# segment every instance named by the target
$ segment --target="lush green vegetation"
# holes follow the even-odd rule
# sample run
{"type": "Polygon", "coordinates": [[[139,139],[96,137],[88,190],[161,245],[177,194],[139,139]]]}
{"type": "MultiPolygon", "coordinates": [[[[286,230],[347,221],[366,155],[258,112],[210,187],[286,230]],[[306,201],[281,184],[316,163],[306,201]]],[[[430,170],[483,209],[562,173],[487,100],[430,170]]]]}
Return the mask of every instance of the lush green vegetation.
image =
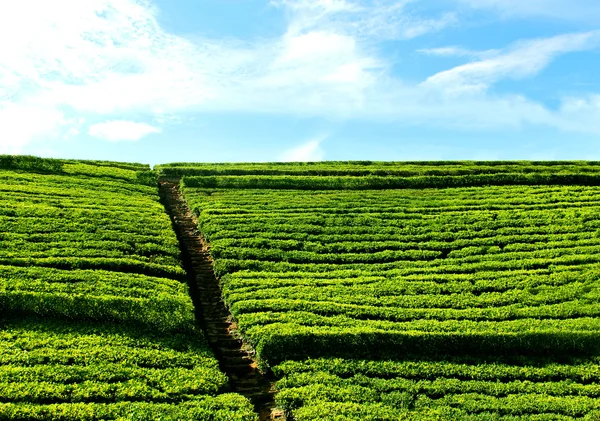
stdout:
{"type": "Polygon", "coordinates": [[[45,160],[29,157],[0,157],[0,419],[19,420],[125,420],[256,420],[256,415],[250,402],[239,395],[228,393],[227,382],[200,331],[195,326],[193,307],[180,263],[178,243],[169,218],[160,202],[153,174],[148,167],[134,164],[45,160]]]}
{"type": "Polygon", "coordinates": [[[160,177],[202,176],[259,176],[263,175],[276,176],[290,175],[295,176],[384,176],[407,177],[432,176],[489,175],[498,174],[598,174],[600,170],[600,161],[426,161],[404,162],[340,161],[328,162],[288,163],[175,163],[163,165],[157,165],[155,169],[160,177]]]}
{"type": "MultiPolygon", "coordinates": [[[[0,171],[0,287],[0,304],[10,312],[68,316],[72,318],[143,323],[165,329],[190,326],[192,307],[186,286],[183,282],[185,273],[180,267],[178,243],[167,216],[160,202],[155,188],[136,183],[89,175],[40,174],[0,171]]],[[[133,171],[117,168],[116,172],[133,171]]]]}
{"type": "Polygon", "coordinates": [[[243,336],[254,346],[264,365],[270,365],[278,377],[278,403],[298,420],[326,419],[339,420],[453,419],[468,420],[540,420],[597,419],[600,415],[598,390],[595,385],[600,351],[600,224],[597,218],[600,206],[597,163],[499,163],[436,163],[414,164],[362,163],[216,165],[206,164],[163,166],[158,170],[163,177],[182,175],[185,195],[198,217],[201,232],[209,240],[217,274],[221,277],[224,296],[243,336]]]}
{"type": "Polygon", "coordinates": [[[182,332],[167,335],[152,333],[131,327],[106,324],[55,321],[35,318],[19,319],[14,318],[2,321],[0,333],[0,419],[39,420],[53,419],[60,420],[148,419],[165,420],[255,420],[253,409],[247,400],[236,394],[220,394],[227,379],[218,369],[217,362],[200,336],[182,332]]]}
{"type": "Polygon", "coordinates": [[[367,356],[374,350],[396,356],[398,350],[418,346],[435,353],[436,349],[448,347],[484,353],[514,350],[543,353],[558,350],[596,352],[600,327],[597,278],[600,243],[597,218],[600,192],[583,186],[504,186],[487,188],[359,191],[330,191],[231,189],[212,190],[187,188],[186,193],[197,212],[201,230],[210,241],[216,269],[222,277],[224,296],[243,331],[268,363],[305,355],[338,352],[340,356],[367,356]]]}
{"type": "Polygon", "coordinates": [[[600,162],[428,162],[424,163],[344,162],[295,164],[175,164],[159,166],[156,173],[139,164],[0,156],[0,419],[115,420],[257,420],[249,400],[229,392],[226,379],[197,327],[174,232],[157,194],[155,177],[182,177],[183,190],[198,219],[202,234],[208,239],[225,300],[243,337],[255,348],[263,366],[271,368],[277,379],[277,403],[297,421],[318,420],[594,420],[600,418],[600,224],[600,162]]]}
{"type": "Polygon", "coordinates": [[[327,358],[303,361],[287,361],[276,367],[275,372],[281,379],[276,385],[281,391],[277,396],[278,405],[294,415],[295,421],[320,420],[465,420],[476,421],[500,420],[504,421],[531,420],[597,420],[600,416],[600,358],[581,359],[575,358],[555,359],[512,357],[478,359],[466,357],[450,357],[429,360],[408,356],[401,361],[352,360],[327,358]]]}

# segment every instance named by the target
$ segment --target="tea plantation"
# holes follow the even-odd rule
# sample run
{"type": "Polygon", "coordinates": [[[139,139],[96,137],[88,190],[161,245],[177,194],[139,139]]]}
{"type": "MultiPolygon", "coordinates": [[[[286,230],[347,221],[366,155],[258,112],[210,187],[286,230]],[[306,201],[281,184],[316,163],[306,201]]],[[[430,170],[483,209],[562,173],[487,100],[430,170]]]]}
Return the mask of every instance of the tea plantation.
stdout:
{"type": "Polygon", "coordinates": [[[181,248],[158,192],[158,181],[178,184],[198,223],[198,228],[213,261],[202,276],[218,277],[227,322],[212,326],[238,336],[246,346],[243,358],[252,354],[269,380],[273,382],[274,405],[284,410],[287,420],[400,420],[533,421],[600,420],[600,162],[356,162],[225,164],[173,163],[150,168],[139,164],[0,156],[0,420],[272,420],[261,412],[225,374],[224,354],[213,353],[211,335],[191,297],[212,290],[195,284],[183,268],[181,248]]]}
{"type": "Polygon", "coordinates": [[[178,242],[159,198],[154,176],[146,166],[100,162],[80,162],[4,156],[0,160],[0,420],[256,420],[252,404],[240,395],[228,393],[227,378],[219,370],[217,361],[196,326],[192,304],[179,259],[178,242]]]}
{"type": "Polygon", "coordinates": [[[253,345],[263,366],[271,368],[278,379],[276,402],[295,420],[543,420],[600,419],[600,217],[600,164],[595,162],[500,162],[340,163],[312,164],[171,164],[157,167],[161,177],[182,177],[183,192],[198,218],[200,231],[209,242],[225,298],[243,338],[253,345]]]}

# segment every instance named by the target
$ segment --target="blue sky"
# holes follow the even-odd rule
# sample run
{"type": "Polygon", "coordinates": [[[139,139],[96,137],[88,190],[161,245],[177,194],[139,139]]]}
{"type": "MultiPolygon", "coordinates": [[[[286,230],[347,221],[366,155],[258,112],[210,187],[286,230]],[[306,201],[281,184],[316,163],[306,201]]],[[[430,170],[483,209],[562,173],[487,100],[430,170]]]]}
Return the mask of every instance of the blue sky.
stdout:
{"type": "Polygon", "coordinates": [[[600,2],[596,0],[169,0],[22,0],[0,3],[0,81],[0,153],[22,153],[53,157],[103,159],[157,163],[180,161],[221,162],[225,161],[507,159],[600,159],[600,2]]]}

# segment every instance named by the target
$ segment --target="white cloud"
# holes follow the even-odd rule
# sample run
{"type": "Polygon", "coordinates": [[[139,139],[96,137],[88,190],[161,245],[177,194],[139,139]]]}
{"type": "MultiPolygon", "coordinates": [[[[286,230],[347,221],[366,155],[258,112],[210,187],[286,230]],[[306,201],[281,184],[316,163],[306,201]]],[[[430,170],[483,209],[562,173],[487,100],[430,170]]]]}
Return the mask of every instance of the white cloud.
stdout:
{"type": "Polygon", "coordinates": [[[501,52],[498,50],[491,50],[477,51],[469,49],[464,48],[459,46],[446,46],[448,47],[431,48],[419,49],[416,51],[422,54],[431,56],[448,57],[459,57],[480,58],[478,59],[491,57],[499,54],[501,52]]]}
{"type": "Polygon", "coordinates": [[[470,50],[455,46],[447,46],[449,47],[430,48],[422,49],[418,49],[417,52],[427,55],[440,56],[457,57],[468,56],[468,57],[473,55],[473,52],[470,50]]]}
{"type": "Polygon", "coordinates": [[[411,12],[410,4],[419,0],[272,0],[271,4],[285,8],[290,16],[289,34],[297,34],[325,28],[346,34],[351,33],[359,37],[374,40],[387,40],[410,39],[432,32],[438,31],[457,22],[457,16],[451,12],[446,12],[435,18],[422,16],[411,12]]]}
{"type": "Polygon", "coordinates": [[[75,137],[76,137],[80,134],[80,130],[76,127],[70,127],[66,132],[62,138],[66,140],[75,137]]]}
{"type": "MultiPolygon", "coordinates": [[[[564,119],[562,123],[562,128],[571,131],[578,131],[579,128],[588,126],[589,122],[596,122],[600,121],[600,94],[594,94],[583,98],[571,97],[564,98],[560,107],[560,112],[564,119]]],[[[600,125],[593,123],[589,125],[590,129],[594,130],[596,134],[600,135],[600,125]]]]}
{"type": "MultiPolygon", "coordinates": [[[[0,67],[0,97],[14,102],[26,99],[47,107],[66,106],[82,111],[109,113],[140,109],[147,112],[185,108],[193,95],[196,103],[210,97],[210,83],[204,83],[204,73],[212,67],[205,64],[223,49],[207,44],[200,47],[183,38],[169,35],[162,30],[155,19],[155,11],[146,0],[99,0],[94,2],[74,0],[57,0],[51,3],[34,0],[23,0],[18,2],[4,2],[0,4],[0,38],[12,40],[0,44],[0,54],[3,58],[0,67]]],[[[214,66],[222,64],[218,59],[214,66]]]]}
{"type": "Polygon", "coordinates": [[[247,105],[253,104],[255,110],[270,112],[309,112],[329,107],[332,115],[347,113],[337,105],[346,104],[352,108],[359,108],[364,102],[364,91],[376,83],[377,75],[382,69],[382,65],[378,59],[369,55],[362,51],[353,37],[330,32],[313,31],[302,35],[286,35],[281,42],[279,51],[263,71],[235,88],[245,100],[241,103],[247,105]]]}
{"type": "Polygon", "coordinates": [[[153,133],[159,133],[160,129],[144,123],[140,123],[129,121],[116,120],[92,125],[89,129],[88,134],[91,136],[111,142],[124,141],[137,141],[146,136],[153,133]]]}
{"type": "MultiPolygon", "coordinates": [[[[289,31],[281,37],[252,44],[239,42],[198,38],[194,41],[166,33],[157,23],[154,10],[148,2],[140,0],[99,0],[93,3],[76,0],[58,0],[51,4],[37,0],[25,0],[18,2],[0,3],[0,36],[12,42],[0,45],[0,101],[15,103],[26,101],[50,109],[61,109],[113,117],[125,113],[155,115],[172,115],[176,113],[207,110],[228,110],[293,112],[334,101],[342,103],[361,104],[363,91],[381,71],[381,62],[360,45],[354,37],[345,30],[311,28],[300,32],[289,31]]],[[[345,1],[314,1],[314,10],[303,6],[303,16],[349,9],[345,1]]],[[[290,29],[302,18],[295,13],[290,24],[290,29]]],[[[352,24],[361,21],[353,17],[352,24]]]]}
{"type": "Polygon", "coordinates": [[[355,53],[356,47],[356,41],[351,37],[328,32],[315,31],[304,34],[286,38],[285,48],[282,55],[279,59],[281,63],[293,63],[327,59],[333,56],[341,56],[355,53]]]}
{"type": "Polygon", "coordinates": [[[50,139],[55,138],[58,130],[64,123],[64,117],[63,113],[55,109],[49,109],[32,106],[17,104],[0,104],[0,153],[16,154],[23,153],[25,146],[37,139],[50,139]]]}
{"type": "Polygon", "coordinates": [[[311,140],[300,146],[291,149],[285,152],[281,155],[280,160],[286,162],[309,162],[320,161],[324,159],[325,153],[321,146],[324,137],[315,139],[311,140]]]}
{"type": "Polygon", "coordinates": [[[600,46],[600,31],[591,31],[586,33],[566,34],[548,38],[532,40],[518,43],[508,50],[491,57],[469,63],[440,72],[430,77],[422,85],[426,87],[441,88],[450,92],[463,91],[483,91],[500,80],[508,78],[513,79],[520,79],[537,74],[551,62],[558,55],[570,52],[588,50],[600,46]]]}

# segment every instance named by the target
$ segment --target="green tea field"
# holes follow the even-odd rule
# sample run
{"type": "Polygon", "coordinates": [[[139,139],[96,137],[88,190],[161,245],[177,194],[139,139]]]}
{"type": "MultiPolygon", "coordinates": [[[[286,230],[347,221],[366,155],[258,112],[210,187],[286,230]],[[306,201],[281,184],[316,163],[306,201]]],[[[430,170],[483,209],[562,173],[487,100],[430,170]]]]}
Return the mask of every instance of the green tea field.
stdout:
{"type": "Polygon", "coordinates": [[[229,164],[173,163],[150,168],[140,164],[55,160],[0,155],[0,420],[336,420],[398,420],[533,421],[600,420],[600,162],[352,162],[229,164]]]}
{"type": "Polygon", "coordinates": [[[148,167],[125,164],[64,162],[2,157],[0,177],[0,420],[256,420],[251,403],[238,394],[228,393],[227,379],[195,323],[193,306],[180,262],[178,243],[148,167]]]}
{"type": "Polygon", "coordinates": [[[600,239],[598,165],[593,163],[498,163],[348,164],[185,165],[161,166],[163,176],[183,176],[184,194],[197,216],[201,233],[207,238],[226,302],[243,337],[256,349],[260,363],[274,371],[278,393],[275,400],[294,420],[395,420],[399,419],[542,420],[600,419],[600,389],[598,385],[600,345],[600,239]]]}

